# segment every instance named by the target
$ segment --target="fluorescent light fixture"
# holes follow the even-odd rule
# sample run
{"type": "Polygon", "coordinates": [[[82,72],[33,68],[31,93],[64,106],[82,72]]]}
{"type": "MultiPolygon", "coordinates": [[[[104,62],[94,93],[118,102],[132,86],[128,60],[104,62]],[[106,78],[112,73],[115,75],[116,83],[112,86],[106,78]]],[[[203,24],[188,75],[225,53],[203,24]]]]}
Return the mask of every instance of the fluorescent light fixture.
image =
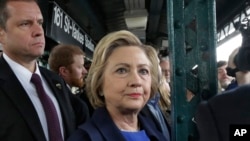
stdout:
{"type": "Polygon", "coordinates": [[[147,20],[147,16],[142,16],[144,17],[133,17],[125,18],[126,24],[129,30],[130,29],[146,29],[147,20]]]}
{"type": "Polygon", "coordinates": [[[168,47],[169,45],[168,40],[167,39],[163,39],[162,42],[162,47],[168,47]]]}
{"type": "Polygon", "coordinates": [[[146,9],[134,9],[132,10],[128,10],[124,12],[125,21],[128,28],[129,29],[140,29],[145,30],[146,28],[147,22],[147,18],[148,14],[146,9]]]}

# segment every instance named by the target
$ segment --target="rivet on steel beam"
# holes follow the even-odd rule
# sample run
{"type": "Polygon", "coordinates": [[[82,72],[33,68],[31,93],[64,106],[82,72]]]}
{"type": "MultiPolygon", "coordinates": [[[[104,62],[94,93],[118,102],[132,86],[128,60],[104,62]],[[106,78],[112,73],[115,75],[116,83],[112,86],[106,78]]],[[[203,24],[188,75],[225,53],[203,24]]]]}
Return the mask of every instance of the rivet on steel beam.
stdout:
{"type": "Polygon", "coordinates": [[[200,46],[201,51],[206,51],[208,49],[207,46],[203,45],[200,46]]]}
{"type": "Polygon", "coordinates": [[[181,76],[184,72],[183,69],[179,68],[176,69],[176,74],[177,76],[181,76]]]}
{"type": "Polygon", "coordinates": [[[181,28],[181,23],[178,21],[176,21],[174,25],[174,27],[178,29],[181,28]]]}
{"type": "Polygon", "coordinates": [[[178,116],[177,118],[177,122],[180,123],[182,123],[184,121],[185,117],[183,116],[178,116]]]}

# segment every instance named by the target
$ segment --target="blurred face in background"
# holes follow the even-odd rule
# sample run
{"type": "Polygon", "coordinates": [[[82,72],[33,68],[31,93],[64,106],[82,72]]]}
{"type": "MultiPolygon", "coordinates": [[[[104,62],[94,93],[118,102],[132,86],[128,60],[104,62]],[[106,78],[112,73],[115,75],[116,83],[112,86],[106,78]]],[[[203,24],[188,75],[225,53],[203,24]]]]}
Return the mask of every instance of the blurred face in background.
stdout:
{"type": "Polygon", "coordinates": [[[107,64],[105,68],[103,76],[104,80],[103,87],[103,94],[105,98],[105,101],[107,109],[113,109],[111,111],[120,111],[124,112],[128,111],[138,111],[142,109],[149,99],[151,90],[151,77],[150,66],[151,68],[150,62],[143,50],[136,46],[126,46],[120,47],[115,49],[109,57],[107,61],[107,64]]]}
{"type": "Polygon", "coordinates": [[[226,71],[227,65],[224,65],[220,67],[216,69],[218,69],[218,80],[220,83],[221,87],[225,89],[230,84],[233,79],[234,78],[227,75],[227,69],[226,71]]]}
{"type": "Polygon", "coordinates": [[[67,73],[65,75],[64,73],[64,78],[67,83],[72,87],[72,86],[76,87],[80,87],[80,88],[84,86],[84,79],[87,73],[87,71],[84,66],[84,56],[82,55],[74,55],[73,59],[74,61],[74,63],[67,67],[65,72],[67,73]]]}
{"type": "Polygon", "coordinates": [[[169,83],[170,81],[170,64],[169,60],[162,60],[160,61],[160,65],[162,72],[162,73],[165,77],[167,82],[169,83]]]}

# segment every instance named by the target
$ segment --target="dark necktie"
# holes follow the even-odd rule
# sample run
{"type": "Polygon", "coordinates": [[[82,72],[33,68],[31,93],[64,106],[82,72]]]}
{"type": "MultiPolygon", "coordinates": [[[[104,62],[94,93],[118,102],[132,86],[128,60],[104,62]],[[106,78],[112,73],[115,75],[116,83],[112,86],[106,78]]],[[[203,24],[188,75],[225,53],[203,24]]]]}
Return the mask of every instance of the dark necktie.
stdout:
{"type": "Polygon", "coordinates": [[[39,75],[34,73],[33,73],[31,78],[31,82],[35,85],[38,95],[43,107],[46,117],[48,129],[49,137],[49,141],[63,141],[62,135],[61,133],[59,121],[55,106],[50,98],[46,93],[42,85],[41,79],[39,75]]]}

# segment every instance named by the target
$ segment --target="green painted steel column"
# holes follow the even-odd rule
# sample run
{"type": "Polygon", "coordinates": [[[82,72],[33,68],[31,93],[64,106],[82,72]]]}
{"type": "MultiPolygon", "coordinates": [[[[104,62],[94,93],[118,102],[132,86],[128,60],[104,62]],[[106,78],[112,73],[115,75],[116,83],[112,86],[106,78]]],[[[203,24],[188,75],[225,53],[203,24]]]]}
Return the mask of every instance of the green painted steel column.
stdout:
{"type": "Polygon", "coordinates": [[[171,70],[172,74],[171,81],[171,87],[172,115],[172,141],[196,141],[199,137],[194,119],[196,108],[200,101],[204,99],[208,99],[217,93],[217,79],[216,56],[216,41],[215,0],[191,0],[187,1],[181,0],[167,0],[167,5],[169,44],[171,64],[171,70]],[[194,97],[188,102],[186,95],[188,90],[194,94],[194,97]]]}
{"type": "Polygon", "coordinates": [[[197,18],[197,47],[199,50],[199,62],[198,62],[201,67],[199,69],[199,81],[200,87],[199,92],[201,96],[201,98],[205,100],[208,99],[217,94],[217,90],[218,83],[217,79],[216,54],[216,23],[215,16],[216,18],[215,5],[215,0],[197,0],[196,8],[197,18]]]}
{"type": "Polygon", "coordinates": [[[172,124],[172,141],[187,141],[187,128],[188,130],[187,123],[187,105],[185,93],[186,91],[186,83],[185,62],[185,49],[184,45],[185,41],[184,18],[184,0],[168,0],[167,5],[168,13],[167,11],[168,16],[168,20],[169,42],[170,51],[171,69],[171,98],[172,104],[171,108],[172,124]]]}

